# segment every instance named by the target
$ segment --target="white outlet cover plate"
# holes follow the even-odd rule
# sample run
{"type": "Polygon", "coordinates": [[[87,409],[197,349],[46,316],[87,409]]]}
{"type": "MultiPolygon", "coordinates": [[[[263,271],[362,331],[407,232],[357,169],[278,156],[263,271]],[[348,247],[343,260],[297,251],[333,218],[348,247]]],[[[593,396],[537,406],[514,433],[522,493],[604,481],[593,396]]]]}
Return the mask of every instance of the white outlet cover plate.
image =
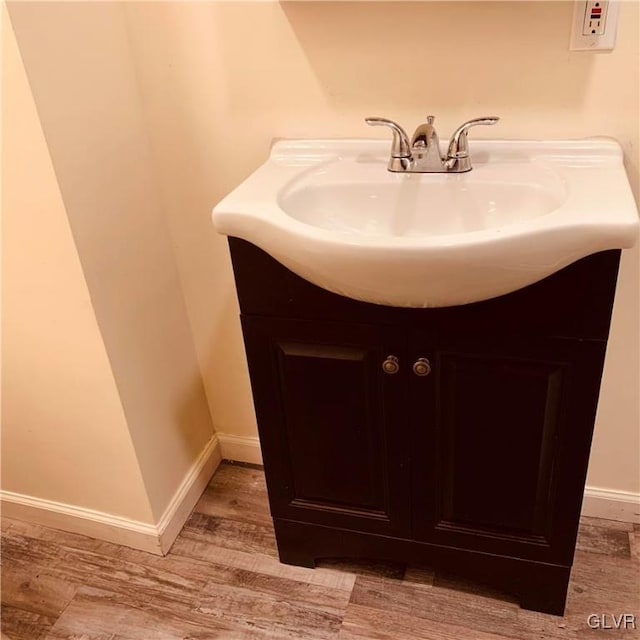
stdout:
{"type": "Polygon", "coordinates": [[[583,51],[614,50],[616,39],[618,17],[620,0],[609,0],[607,9],[605,33],[602,35],[584,35],[583,32],[585,12],[589,3],[584,0],[575,0],[570,43],[570,51],[583,51]]]}

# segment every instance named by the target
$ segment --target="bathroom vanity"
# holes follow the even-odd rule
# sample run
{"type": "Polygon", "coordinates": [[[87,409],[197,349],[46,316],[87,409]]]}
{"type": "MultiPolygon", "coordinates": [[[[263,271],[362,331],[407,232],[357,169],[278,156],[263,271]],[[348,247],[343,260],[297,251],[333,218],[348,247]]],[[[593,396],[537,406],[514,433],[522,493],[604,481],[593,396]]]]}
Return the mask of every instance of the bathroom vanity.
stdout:
{"type": "Polygon", "coordinates": [[[214,209],[214,224],[229,240],[271,508],[281,561],[309,567],[322,557],[365,557],[425,565],[492,585],[519,598],[522,607],[562,615],[574,552],[621,250],[634,244],[638,231],[637,212],[623,167],[621,147],[612,140],[550,141],[460,141],[441,164],[432,121],[418,129],[415,146],[395,123],[391,161],[388,142],[364,140],[279,141],[267,161],[214,209]],[[423,167],[461,170],[455,175],[410,173],[423,167]]]}
{"type": "Polygon", "coordinates": [[[311,568],[319,557],[365,557],[424,564],[490,584],[518,597],[523,607],[562,615],[575,545],[620,253],[607,251],[584,258],[536,284],[491,300],[456,307],[423,309],[393,308],[356,301],[329,292],[301,279],[254,245],[236,238],[229,238],[270,501],[281,561],[311,568]]]}

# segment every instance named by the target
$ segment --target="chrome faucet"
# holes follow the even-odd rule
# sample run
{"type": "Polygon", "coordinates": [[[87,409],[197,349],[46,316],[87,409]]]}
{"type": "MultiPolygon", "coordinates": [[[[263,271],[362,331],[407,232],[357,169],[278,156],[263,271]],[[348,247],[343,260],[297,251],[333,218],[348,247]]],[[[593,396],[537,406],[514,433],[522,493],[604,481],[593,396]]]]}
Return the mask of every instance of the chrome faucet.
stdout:
{"type": "Polygon", "coordinates": [[[470,171],[472,167],[469,155],[468,140],[468,132],[471,127],[478,125],[492,125],[499,121],[499,117],[485,117],[469,120],[458,127],[453,134],[449,142],[446,157],[441,155],[438,135],[433,124],[435,117],[430,115],[425,123],[418,126],[410,141],[404,129],[393,121],[385,118],[375,117],[366,118],[365,122],[371,126],[385,126],[391,129],[393,138],[388,170],[394,172],[423,173],[458,173],[470,171]]]}

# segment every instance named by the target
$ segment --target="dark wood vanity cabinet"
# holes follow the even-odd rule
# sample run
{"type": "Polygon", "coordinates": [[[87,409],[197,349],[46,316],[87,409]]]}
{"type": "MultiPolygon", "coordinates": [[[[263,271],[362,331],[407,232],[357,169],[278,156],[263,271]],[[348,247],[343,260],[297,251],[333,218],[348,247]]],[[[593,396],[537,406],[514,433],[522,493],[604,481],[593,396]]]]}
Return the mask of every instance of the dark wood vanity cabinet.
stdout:
{"type": "Polygon", "coordinates": [[[620,252],[603,252],[583,259],[531,287],[489,301],[444,309],[398,309],[358,302],[325,291],[299,278],[253,245],[231,237],[230,244],[242,315],[242,323],[272,512],[281,561],[310,567],[321,557],[367,557],[423,564],[490,584],[518,596],[523,607],[559,614],[563,613],[579,518],[620,252]]]}

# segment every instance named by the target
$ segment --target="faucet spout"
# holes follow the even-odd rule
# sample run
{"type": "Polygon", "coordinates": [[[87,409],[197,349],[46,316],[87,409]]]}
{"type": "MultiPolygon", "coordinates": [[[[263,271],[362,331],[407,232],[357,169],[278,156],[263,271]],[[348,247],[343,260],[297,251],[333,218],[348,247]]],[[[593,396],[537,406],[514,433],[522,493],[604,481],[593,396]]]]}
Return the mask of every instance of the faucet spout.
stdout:
{"type": "Polygon", "coordinates": [[[429,115],[426,122],[418,126],[413,135],[411,142],[411,147],[416,171],[423,172],[441,172],[445,170],[442,157],[440,151],[439,137],[434,126],[435,116],[429,115]]]}

